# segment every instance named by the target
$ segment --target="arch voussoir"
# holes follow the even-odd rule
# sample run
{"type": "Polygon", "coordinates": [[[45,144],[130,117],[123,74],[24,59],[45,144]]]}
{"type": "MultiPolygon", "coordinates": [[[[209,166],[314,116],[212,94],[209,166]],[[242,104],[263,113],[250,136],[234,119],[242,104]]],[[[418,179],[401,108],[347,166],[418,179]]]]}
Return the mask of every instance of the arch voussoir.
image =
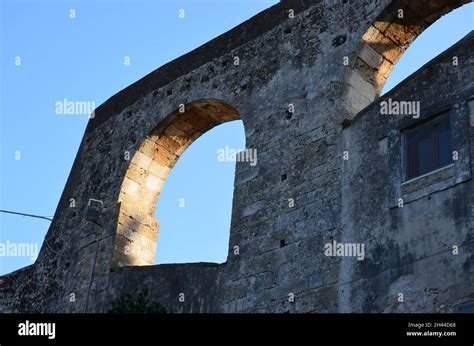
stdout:
{"type": "Polygon", "coordinates": [[[362,36],[351,57],[349,66],[345,71],[343,79],[343,100],[347,110],[354,116],[361,110],[370,104],[374,99],[380,95],[385,84],[392,71],[394,66],[414,40],[427,28],[442,16],[470,1],[464,0],[410,1],[406,0],[397,0],[391,2],[369,26],[362,36]]]}

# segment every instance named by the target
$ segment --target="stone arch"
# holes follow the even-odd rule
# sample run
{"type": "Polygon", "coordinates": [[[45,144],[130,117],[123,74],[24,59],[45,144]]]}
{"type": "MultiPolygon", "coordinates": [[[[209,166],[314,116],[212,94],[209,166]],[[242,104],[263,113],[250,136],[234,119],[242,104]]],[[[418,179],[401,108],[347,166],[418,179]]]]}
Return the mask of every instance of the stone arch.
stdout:
{"type": "Polygon", "coordinates": [[[392,71],[394,66],[411,44],[421,33],[442,16],[461,6],[470,2],[469,0],[423,0],[419,1],[403,0],[394,0],[380,13],[363,34],[351,56],[349,66],[346,68],[342,83],[343,87],[342,98],[346,108],[350,113],[352,117],[371,103],[380,95],[384,85],[392,71]]]}
{"type": "Polygon", "coordinates": [[[183,152],[200,136],[214,127],[223,123],[240,119],[240,115],[235,108],[222,101],[214,99],[201,99],[185,105],[180,105],[180,108],[167,116],[146,136],[131,159],[121,186],[118,201],[119,207],[117,227],[115,238],[112,267],[150,265],[154,263],[159,226],[159,222],[154,219],[154,212],[166,178],[183,152]]]}

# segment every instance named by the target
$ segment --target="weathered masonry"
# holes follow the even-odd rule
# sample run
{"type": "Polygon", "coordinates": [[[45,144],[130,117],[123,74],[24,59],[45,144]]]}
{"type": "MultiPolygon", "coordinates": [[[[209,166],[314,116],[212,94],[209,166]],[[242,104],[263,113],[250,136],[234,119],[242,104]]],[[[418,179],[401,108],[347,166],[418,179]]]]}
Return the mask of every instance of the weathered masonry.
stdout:
{"type": "Polygon", "coordinates": [[[0,278],[0,310],[4,312],[108,312],[112,299],[144,287],[171,312],[443,312],[466,311],[474,299],[474,185],[472,179],[474,147],[474,37],[472,33],[414,74],[382,99],[378,96],[395,63],[418,35],[441,16],[469,1],[465,0],[321,1],[283,1],[194,51],[162,67],[110,98],[97,109],[87,128],[38,260],[32,265],[0,278]],[[237,163],[228,258],[224,264],[201,263],[153,266],[159,223],[153,217],[166,176],[191,142],[216,125],[236,119],[244,120],[247,147],[258,150],[258,164],[237,163]],[[352,256],[327,256],[325,245],[334,244],[364,244],[363,258],[352,256]],[[390,108],[392,114],[380,114],[383,101],[392,105],[419,105],[419,114],[401,114],[404,107],[390,108]]]}

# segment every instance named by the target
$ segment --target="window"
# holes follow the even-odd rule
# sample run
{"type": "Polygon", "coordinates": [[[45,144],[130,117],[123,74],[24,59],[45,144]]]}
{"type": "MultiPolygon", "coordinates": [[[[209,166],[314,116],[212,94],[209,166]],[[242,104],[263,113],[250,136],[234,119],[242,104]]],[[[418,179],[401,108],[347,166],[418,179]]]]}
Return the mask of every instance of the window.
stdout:
{"type": "Polygon", "coordinates": [[[408,129],[403,132],[404,176],[405,181],[421,176],[449,165],[453,163],[452,154],[452,136],[450,116],[445,113],[426,123],[408,129]]]}

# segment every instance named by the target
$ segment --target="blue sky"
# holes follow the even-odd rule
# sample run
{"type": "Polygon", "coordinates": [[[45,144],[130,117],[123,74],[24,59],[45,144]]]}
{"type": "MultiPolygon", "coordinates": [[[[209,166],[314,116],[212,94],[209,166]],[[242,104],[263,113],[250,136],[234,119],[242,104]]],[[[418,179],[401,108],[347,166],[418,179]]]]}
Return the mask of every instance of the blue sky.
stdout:
{"type": "MultiPolygon", "coordinates": [[[[0,0],[0,50],[0,209],[10,210],[49,216],[53,215],[68,176],[87,122],[87,116],[55,114],[55,103],[59,100],[92,100],[98,105],[114,94],[160,66],[216,37],[278,1],[274,0],[159,0],[155,1],[133,0],[74,1],[60,0],[0,0]],[[179,9],[185,9],[185,19],[179,19],[179,9]],[[130,66],[124,65],[124,57],[130,57],[130,66]],[[15,65],[15,57],[21,57],[21,65],[15,65]],[[74,9],[76,17],[70,19],[70,9],[74,9]],[[22,157],[19,161],[14,158],[18,151],[22,157]]],[[[217,149],[226,147],[243,148],[245,144],[243,127],[240,121],[222,125],[208,132],[195,142],[183,155],[167,180],[157,208],[156,217],[161,223],[157,251],[157,263],[174,263],[203,261],[224,262],[227,254],[235,164],[217,162],[217,149]],[[186,207],[180,208],[179,201],[183,197],[186,207]]],[[[472,30],[474,5],[470,4],[442,18],[417,39],[397,65],[384,89],[388,90],[472,30]]],[[[0,242],[33,243],[41,245],[49,225],[47,221],[16,216],[0,214],[0,242]]],[[[33,263],[30,257],[0,257],[0,275],[33,263]]]]}

